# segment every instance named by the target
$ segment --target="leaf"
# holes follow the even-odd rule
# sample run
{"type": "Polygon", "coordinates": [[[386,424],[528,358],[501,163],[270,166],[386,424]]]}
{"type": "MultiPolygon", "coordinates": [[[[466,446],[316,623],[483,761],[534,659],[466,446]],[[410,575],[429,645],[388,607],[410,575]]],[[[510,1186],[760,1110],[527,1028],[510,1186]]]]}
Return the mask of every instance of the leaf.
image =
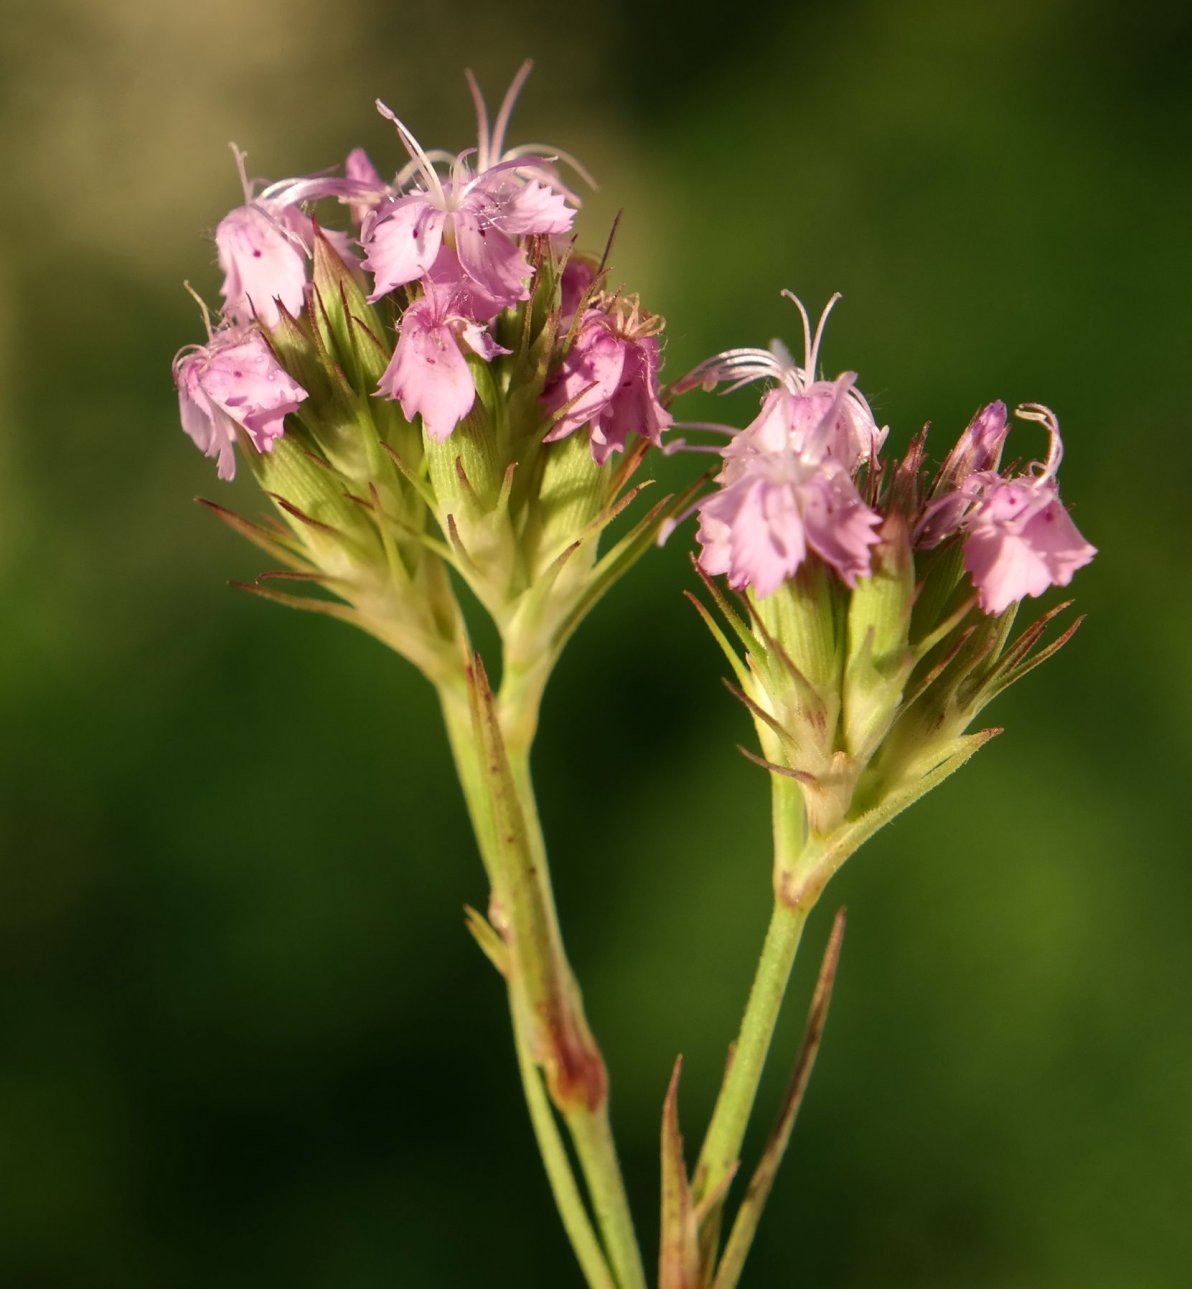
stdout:
{"type": "Polygon", "coordinates": [[[678,1124],[677,1093],[682,1061],[680,1056],[675,1062],[663,1109],[661,1140],[661,1221],[659,1267],[659,1289],[699,1289],[701,1281],[697,1224],[683,1151],[683,1141],[678,1124]]]}
{"type": "Polygon", "coordinates": [[[284,530],[272,531],[241,516],[208,499],[196,498],[197,502],[217,516],[221,521],[271,556],[295,569],[310,569],[311,562],[292,545],[289,533],[284,530]]]}
{"type": "Polygon", "coordinates": [[[484,955],[502,976],[506,976],[508,969],[508,950],[502,938],[485,917],[473,907],[465,905],[465,925],[484,955]]]}

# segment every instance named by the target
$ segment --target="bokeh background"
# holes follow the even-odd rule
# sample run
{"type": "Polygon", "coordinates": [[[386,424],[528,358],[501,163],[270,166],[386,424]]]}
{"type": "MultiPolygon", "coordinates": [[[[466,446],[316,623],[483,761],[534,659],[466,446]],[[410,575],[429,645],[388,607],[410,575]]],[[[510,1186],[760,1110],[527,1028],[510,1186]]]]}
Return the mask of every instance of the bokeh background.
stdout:
{"type": "MultiPolygon", "coordinates": [[[[717,348],[799,336],[784,286],[814,307],[842,290],[823,356],[829,372],[852,368],[898,445],[929,418],[945,443],[988,398],[1047,401],[1066,427],[1065,498],[1101,554],[1075,587],[1089,620],[1066,653],[1000,700],[989,716],[1008,732],[853,860],[825,902],[849,904],[850,925],[825,1048],[745,1285],[1103,1288],[1186,1285],[1192,1252],[1190,976],[1188,475],[1192,25],[1186,6],[1089,0],[649,6],[282,0],[144,4],[141,0],[15,0],[0,26],[0,159],[10,192],[0,213],[0,1281],[7,1289],[571,1285],[579,1281],[556,1223],[519,1099],[500,984],[462,929],[462,905],[486,897],[430,692],[410,667],[335,623],[287,613],[227,589],[262,568],[260,557],[190,501],[197,493],[254,512],[250,481],[223,486],[178,429],[169,360],[201,327],[181,280],[217,299],[211,230],[240,195],[227,141],[248,149],[251,173],[278,178],[336,164],[358,142],[392,167],[397,143],[371,106],[382,95],[427,143],[463,148],[473,136],[462,68],[472,66],[495,101],[524,55],[538,60],[513,131],[573,150],[600,179],[580,226],[594,246],[621,209],[614,275],[670,319],[667,367],[675,375],[717,348]]],[[[768,913],[767,784],[734,750],[748,723],[718,683],[723,664],[686,603],[687,541],[675,540],[617,588],[570,647],[548,696],[536,767],[563,915],[613,1076],[614,1116],[646,1246],[656,1238],[657,1118],[672,1060],[684,1053],[683,1123],[698,1141],[768,913]]],[[[762,1106],[776,1105],[832,907],[815,922],[762,1106]]]]}

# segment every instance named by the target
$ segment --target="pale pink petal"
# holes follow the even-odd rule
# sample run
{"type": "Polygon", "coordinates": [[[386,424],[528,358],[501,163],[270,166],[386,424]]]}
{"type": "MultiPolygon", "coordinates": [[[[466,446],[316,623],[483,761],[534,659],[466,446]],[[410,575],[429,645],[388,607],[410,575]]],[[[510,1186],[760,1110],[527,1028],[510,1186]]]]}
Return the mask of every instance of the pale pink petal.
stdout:
{"type": "Polygon", "coordinates": [[[855,373],[845,373],[832,382],[815,382],[799,393],[792,393],[792,441],[797,450],[814,461],[831,459],[850,471],[876,453],[886,438],[887,430],[878,428],[866,402],[853,388],[855,373]]]}
{"type": "Polygon", "coordinates": [[[591,446],[593,457],[597,464],[603,464],[611,452],[625,450],[629,434],[637,434],[657,446],[660,442],[661,431],[672,423],[672,418],[658,399],[658,370],[660,363],[660,351],[657,337],[650,336],[624,342],[624,358],[621,376],[605,409],[592,425],[591,446]]]}
{"type": "Polygon", "coordinates": [[[697,536],[702,548],[698,561],[701,568],[711,575],[728,574],[732,566],[731,525],[704,506],[700,512],[700,521],[697,536]]]}
{"type": "Polygon", "coordinates": [[[383,198],[387,190],[387,186],[365,150],[359,146],[350,152],[345,162],[345,175],[348,180],[376,194],[348,203],[353,223],[359,227],[370,212],[375,209],[383,198]]]}
{"type": "Polygon", "coordinates": [[[512,351],[496,343],[485,327],[475,322],[463,320],[458,323],[458,340],[461,346],[466,348],[487,362],[502,354],[508,354],[512,351]]]}
{"type": "Polygon", "coordinates": [[[458,315],[483,323],[491,321],[506,305],[483,290],[480,285],[465,273],[454,250],[444,241],[434,263],[423,279],[423,286],[426,299],[433,300],[438,316],[458,315]]]}
{"type": "Polygon", "coordinates": [[[175,360],[174,369],[183,428],[206,456],[218,457],[218,476],[230,480],[236,471],[234,449],[237,427],[243,428],[257,451],[268,451],[284,430],[284,418],[307,398],[307,392],[281,368],[261,333],[254,328],[235,327],[217,333],[207,345],[190,350],[175,360]]]}
{"type": "Polygon", "coordinates": [[[708,573],[726,573],[730,585],[739,591],[751,586],[757,596],[765,598],[795,572],[807,554],[805,532],[794,493],[785,485],[771,483],[758,473],[748,473],[736,483],[709,496],[700,506],[701,521],[697,536],[703,548],[699,563],[708,573]]]}
{"type": "Polygon", "coordinates": [[[854,587],[857,578],[870,575],[871,549],[879,540],[876,530],[882,518],[864,503],[849,475],[842,469],[818,469],[799,488],[799,501],[809,543],[819,556],[834,569],[847,586],[854,587]]]}
{"type": "Polygon", "coordinates": [[[778,386],[765,393],[758,416],[728,442],[723,451],[727,471],[735,471],[741,464],[762,453],[780,453],[792,449],[795,420],[796,398],[786,387],[778,386]]]}
{"type": "Polygon", "coordinates": [[[374,292],[368,299],[375,301],[397,288],[421,278],[436,261],[442,241],[447,215],[420,193],[377,208],[365,221],[361,238],[366,254],[363,267],[374,274],[374,292]]]}
{"type": "Polygon", "coordinates": [[[577,400],[545,437],[547,442],[563,438],[599,415],[616,392],[624,370],[627,342],[612,333],[600,314],[593,313],[581,328],[561,367],[545,388],[542,400],[549,411],[556,411],[573,400],[577,400]]]}
{"type": "Polygon", "coordinates": [[[964,564],[978,590],[980,606],[988,614],[998,614],[1025,596],[1038,596],[1052,586],[1067,586],[1074,572],[1092,560],[1096,549],[1083,539],[1060,502],[1054,479],[1032,480],[1021,479],[990,484],[967,518],[968,535],[964,547],[964,564]]]}
{"type": "Polygon", "coordinates": [[[425,431],[434,441],[443,441],[471,409],[475,400],[475,383],[449,323],[437,320],[428,304],[420,302],[406,310],[393,357],[378,386],[380,392],[400,401],[403,413],[408,421],[421,414],[425,431]]]}
{"type": "Polygon", "coordinates": [[[566,204],[566,198],[552,188],[532,178],[522,183],[511,184],[500,202],[500,213],[494,222],[504,232],[511,235],[546,234],[558,234],[571,230],[576,211],[566,204]]]}
{"type": "Polygon", "coordinates": [[[732,533],[733,569],[729,583],[740,589],[749,584],[759,597],[765,598],[797,571],[806,556],[806,530],[795,495],[789,487],[758,479],[740,484],[745,500],[732,533]]]}
{"type": "Polygon", "coordinates": [[[281,367],[261,334],[253,329],[236,343],[219,346],[211,355],[201,374],[201,386],[209,399],[246,430],[258,451],[269,451],[275,439],[283,433],[285,416],[296,409],[307,396],[306,391],[281,367]]]}
{"type": "Polygon", "coordinates": [[[300,240],[275,216],[259,205],[252,204],[234,209],[218,225],[215,236],[219,264],[225,275],[221,290],[226,302],[226,312],[235,322],[246,323],[256,317],[269,326],[276,325],[280,317],[277,301],[291,314],[300,314],[304,302],[307,277],[307,254],[300,240]]]}
{"type": "Polygon", "coordinates": [[[454,214],[454,224],[457,254],[465,273],[486,293],[507,307],[529,298],[528,281],[534,271],[523,251],[506,235],[465,206],[454,214]]]}
{"type": "Polygon", "coordinates": [[[202,357],[201,352],[193,352],[175,361],[174,375],[178,390],[181,422],[184,430],[205,456],[218,458],[217,474],[220,479],[229,480],[235,476],[235,425],[211,403],[203,392],[199,379],[202,357]]]}

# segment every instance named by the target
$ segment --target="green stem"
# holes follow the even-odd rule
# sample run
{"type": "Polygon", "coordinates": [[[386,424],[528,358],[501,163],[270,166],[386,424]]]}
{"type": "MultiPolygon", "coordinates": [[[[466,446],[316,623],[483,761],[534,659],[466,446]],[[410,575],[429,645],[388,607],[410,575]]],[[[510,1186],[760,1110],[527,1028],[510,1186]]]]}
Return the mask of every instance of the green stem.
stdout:
{"type": "Polygon", "coordinates": [[[520,1075],[533,1127],[548,1178],[563,1225],[590,1289],[616,1289],[616,1284],[590,1220],[538,1069],[528,1048],[514,1009],[514,1036],[520,1075]]]}
{"type": "Polygon", "coordinates": [[[444,718],[468,808],[494,894],[511,926],[523,932],[506,937],[514,958],[506,973],[520,1063],[529,1062],[522,1080],[557,1205],[582,1267],[591,1253],[577,1245],[571,1230],[579,1225],[572,1198],[579,1196],[569,1164],[563,1181],[558,1183],[560,1159],[535,1110],[534,1098],[543,1094],[537,1066],[544,1066],[547,1088],[572,1137],[617,1289],[645,1289],[646,1280],[611,1131],[602,1059],[583,1014],[580,993],[563,948],[530,773],[529,754],[541,685],[503,687],[496,710],[504,745],[503,752],[517,800],[519,829],[504,829],[496,822],[508,804],[497,801],[498,778],[482,752],[468,701],[455,690],[440,690],[444,718]]]}
{"type": "Polygon", "coordinates": [[[701,1262],[708,1277],[713,1270],[719,1239],[723,1198],[708,1199],[726,1187],[737,1164],[801,936],[813,902],[787,900],[795,867],[807,841],[806,816],[798,784],[785,776],[771,775],[775,902],[736,1042],[731,1053],[693,1177],[694,1202],[708,1202],[707,1214],[701,1226],[701,1262]]]}
{"type": "Polygon", "coordinates": [[[509,690],[502,684],[502,724],[510,729],[510,740],[506,747],[512,776],[517,789],[533,864],[538,897],[551,930],[555,956],[559,960],[564,1004],[575,1017],[569,1028],[584,1036],[601,1071],[601,1088],[594,1104],[577,1097],[556,1098],[556,1105],[571,1135],[599,1227],[620,1289],[645,1289],[646,1278],[609,1119],[607,1094],[599,1050],[583,1015],[579,989],[566,958],[554,900],[529,765],[529,743],[536,725],[536,712],[508,704],[509,690]]]}
{"type": "Polygon", "coordinates": [[[697,1204],[716,1191],[736,1166],[808,911],[776,902],[773,910],[736,1043],[733,1048],[696,1168],[694,1200],[697,1204]]]}

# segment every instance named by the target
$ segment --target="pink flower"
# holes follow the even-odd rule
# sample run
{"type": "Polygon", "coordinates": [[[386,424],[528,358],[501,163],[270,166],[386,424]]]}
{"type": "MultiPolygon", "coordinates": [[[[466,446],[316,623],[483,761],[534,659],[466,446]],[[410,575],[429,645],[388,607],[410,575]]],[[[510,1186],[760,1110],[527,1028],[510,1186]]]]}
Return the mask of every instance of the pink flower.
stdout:
{"type": "Polygon", "coordinates": [[[173,374],[178,389],[182,427],[206,456],[218,458],[217,476],[229,480],[234,477],[236,429],[243,429],[257,451],[268,452],[284,430],[284,418],[307,398],[307,392],[280,366],[262,334],[255,327],[237,326],[216,333],[206,345],[183,351],[174,359],[173,374]]]}
{"type": "Polygon", "coordinates": [[[817,460],[831,458],[849,472],[876,455],[887,437],[888,427],[878,428],[866,399],[854,388],[855,373],[846,373],[834,381],[816,379],[815,369],[825,321],[840,295],[834,295],[824,310],[812,338],[809,317],[801,301],[790,292],[782,293],[798,307],[803,321],[805,344],[805,366],[799,367],[781,341],[773,341],[769,349],[742,348],[726,351],[699,365],[674,385],[676,395],[700,387],[708,390],[727,381],[727,394],[759,379],[777,382],[765,399],[762,415],[748,430],[774,451],[785,443],[817,460]],[[764,416],[768,425],[764,431],[758,426],[764,416]]]}
{"type": "Polygon", "coordinates": [[[966,511],[972,503],[972,493],[965,485],[972,476],[997,470],[1009,428],[1006,405],[996,400],[978,411],[946,459],[931,489],[931,498],[917,524],[914,533],[915,546],[931,550],[959,529],[966,511]]]}
{"type": "Polygon", "coordinates": [[[735,590],[751,586],[760,598],[769,595],[798,570],[810,548],[850,586],[870,572],[870,548],[879,540],[875,531],[881,517],[864,504],[847,468],[831,452],[831,437],[823,428],[838,425],[840,408],[851,391],[851,378],[843,377],[832,386],[835,395],[826,406],[818,386],[811,395],[798,396],[781,386],[766,393],[760,415],[722,450],[725,463],[718,478],[721,488],[699,504],[701,522],[697,537],[703,548],[699,563],[709,573],[725,573],[735,590]]]}
{"type": "Polygon", "coordinates": [[[348,201],[354,226],[360,227],[367,215],[392,191],[383,180],[364,148],[358,147],[351,151],[346,159],[344,169],[348,183],[359,188],[361,194],[355,201],[348,201]]]}
{"type": "Polygon", "coordinates": [[[495,343],[482,325],[461,311],[460,293],[430,280],[422,297],[403,312],[395,353],[379,383],[378,391],[400,402],[404,416],[411,421],[415,414],[421,415],[425,432],[434,441],[444,440],[472,408],[476,396],[475,383],[464,354],[465,349],[487,361],[508,351],[495,343]]]}
{"type": "Polygon", "coordinates": [[[1018,416],[1042,422],[1051,436],[1051,450],[1039,474],[1007,480],[992,472],[973,475],[968,482],[973,505],[965,518],[964,564],[977,590],[981,609],[995,616],[1026,596],[1038,596],[1052,586],[1068,586],[1075,571],[1090,562],[1097,550],[1082,537],[1060,501],[1056,474],[1062,454],[1058,423],[1051,410],[1029,403],[1018,408],[1018,416]]]}
{"type": "Polygon", "coordinates": [[[586,311],[573,342],[560,367],[544,390],[542,401],[550,411],[562,413],[544,438],[547,442],[564,438],[585,424],[589,425],[592,456],[601,465],[612,452],[625,450],[629,434],[636,433],[658,446],[662,430],[671,424],[671,417],[659,401],[658,378],[660,351],[657,335],[663,320],[641,311],[636,298],[608,300],[586,311]]]}
{"type": "Polygon", "coordinates": [[[833,462],[815,463],[794,451],[761,453],[735,471],[735,478],[701,503],[698,539],[702,547],[699,563],[710,574],[724,573],[733,589],[752,588],[757,596],[764,599],[795,574],[811,549],[833,568],[849,588],[870,572],[870,548],[880,540],[875,531],[881,517],[866,506],[847,472],[833,462]]]}
{"type": "Polygon", "coordinates": [[[677,384],[676,392],[728,382],[731,391],[760,378],[777,381],[764,395],[759,413],[743,430],[711,425],[696,426],[728,433],[716,492],[698,503],[700,564],[708,573],[724,573],[735,590],[751,587],[758,598],[768,596],[796,573],[811,551],[832,568],[849,588],[870,572],[872,547],[877,544],[881,516],[865,504],[852,478],[854,469],[875,457],[887,431],[878,429],[866,401],[855,388],[852,372],[827,382],[813,377],[825,319],[838,296],[830,300],[812,339],[809,316],[795,296],[789,296],[799,309],[804,323],[806,365],[800,369],[778,341],[769,350],[741,349],[727,351],[702,364],[677,384]]]}
{"type": "Polygon", "coordinates": [[[280,318],[279,305],[292,315],[300,314],[305,298],[308,251],[300,230],[301,212],[292,207],[281,207],[272,211],[262,204],[252,203],[235,209],[222,219],[215,234],[219,263],[225,275],[221,289],[227,314],[234,322],[247,323],[257,317],[268,326],[275,326],[280,318]]]}
{"type": "MultiPolygon", "coordinates": [[[[280,320],[279,306],[295,317],[302,311],[307,285],[307,265],[314,247],[314,221],[296,204],[300,200],[342,193],[365,185],[320,177],[286,181],[273,185],[254,199],[244,168],[244,154],[234,148],[247,203],[231,211],[217,226],[215,237],[219,264],[225,275],[221,293],[225,300],[225,314],[236,323],[249,323],[255,318],[271,328],[280,320]]],[[[343,233],[327,232],[323,234],[347,263],[357,262],[349,247],[349,239],[343,233]]]]}
{"type": "Polygon", "coordinates": [[[499,161],[473,175],[465,153],[454,159],[449,180],[440,179],[429,156],[388,108],[378,102],[378,109],[395,124],[425,185],[425,190],[392,200],[378,207],[363,225],[362,240],[367,256],[364,266],[374,274],[373,300],[426,275],[445,244],[456,253],[463,272],[482,290],[506,307],[530,297],[527,284],[534,269],[514,238],[534,234],[557,234],[570,229],[575,213],[562,194],[546,184],[517,159],[499,161]]]}

